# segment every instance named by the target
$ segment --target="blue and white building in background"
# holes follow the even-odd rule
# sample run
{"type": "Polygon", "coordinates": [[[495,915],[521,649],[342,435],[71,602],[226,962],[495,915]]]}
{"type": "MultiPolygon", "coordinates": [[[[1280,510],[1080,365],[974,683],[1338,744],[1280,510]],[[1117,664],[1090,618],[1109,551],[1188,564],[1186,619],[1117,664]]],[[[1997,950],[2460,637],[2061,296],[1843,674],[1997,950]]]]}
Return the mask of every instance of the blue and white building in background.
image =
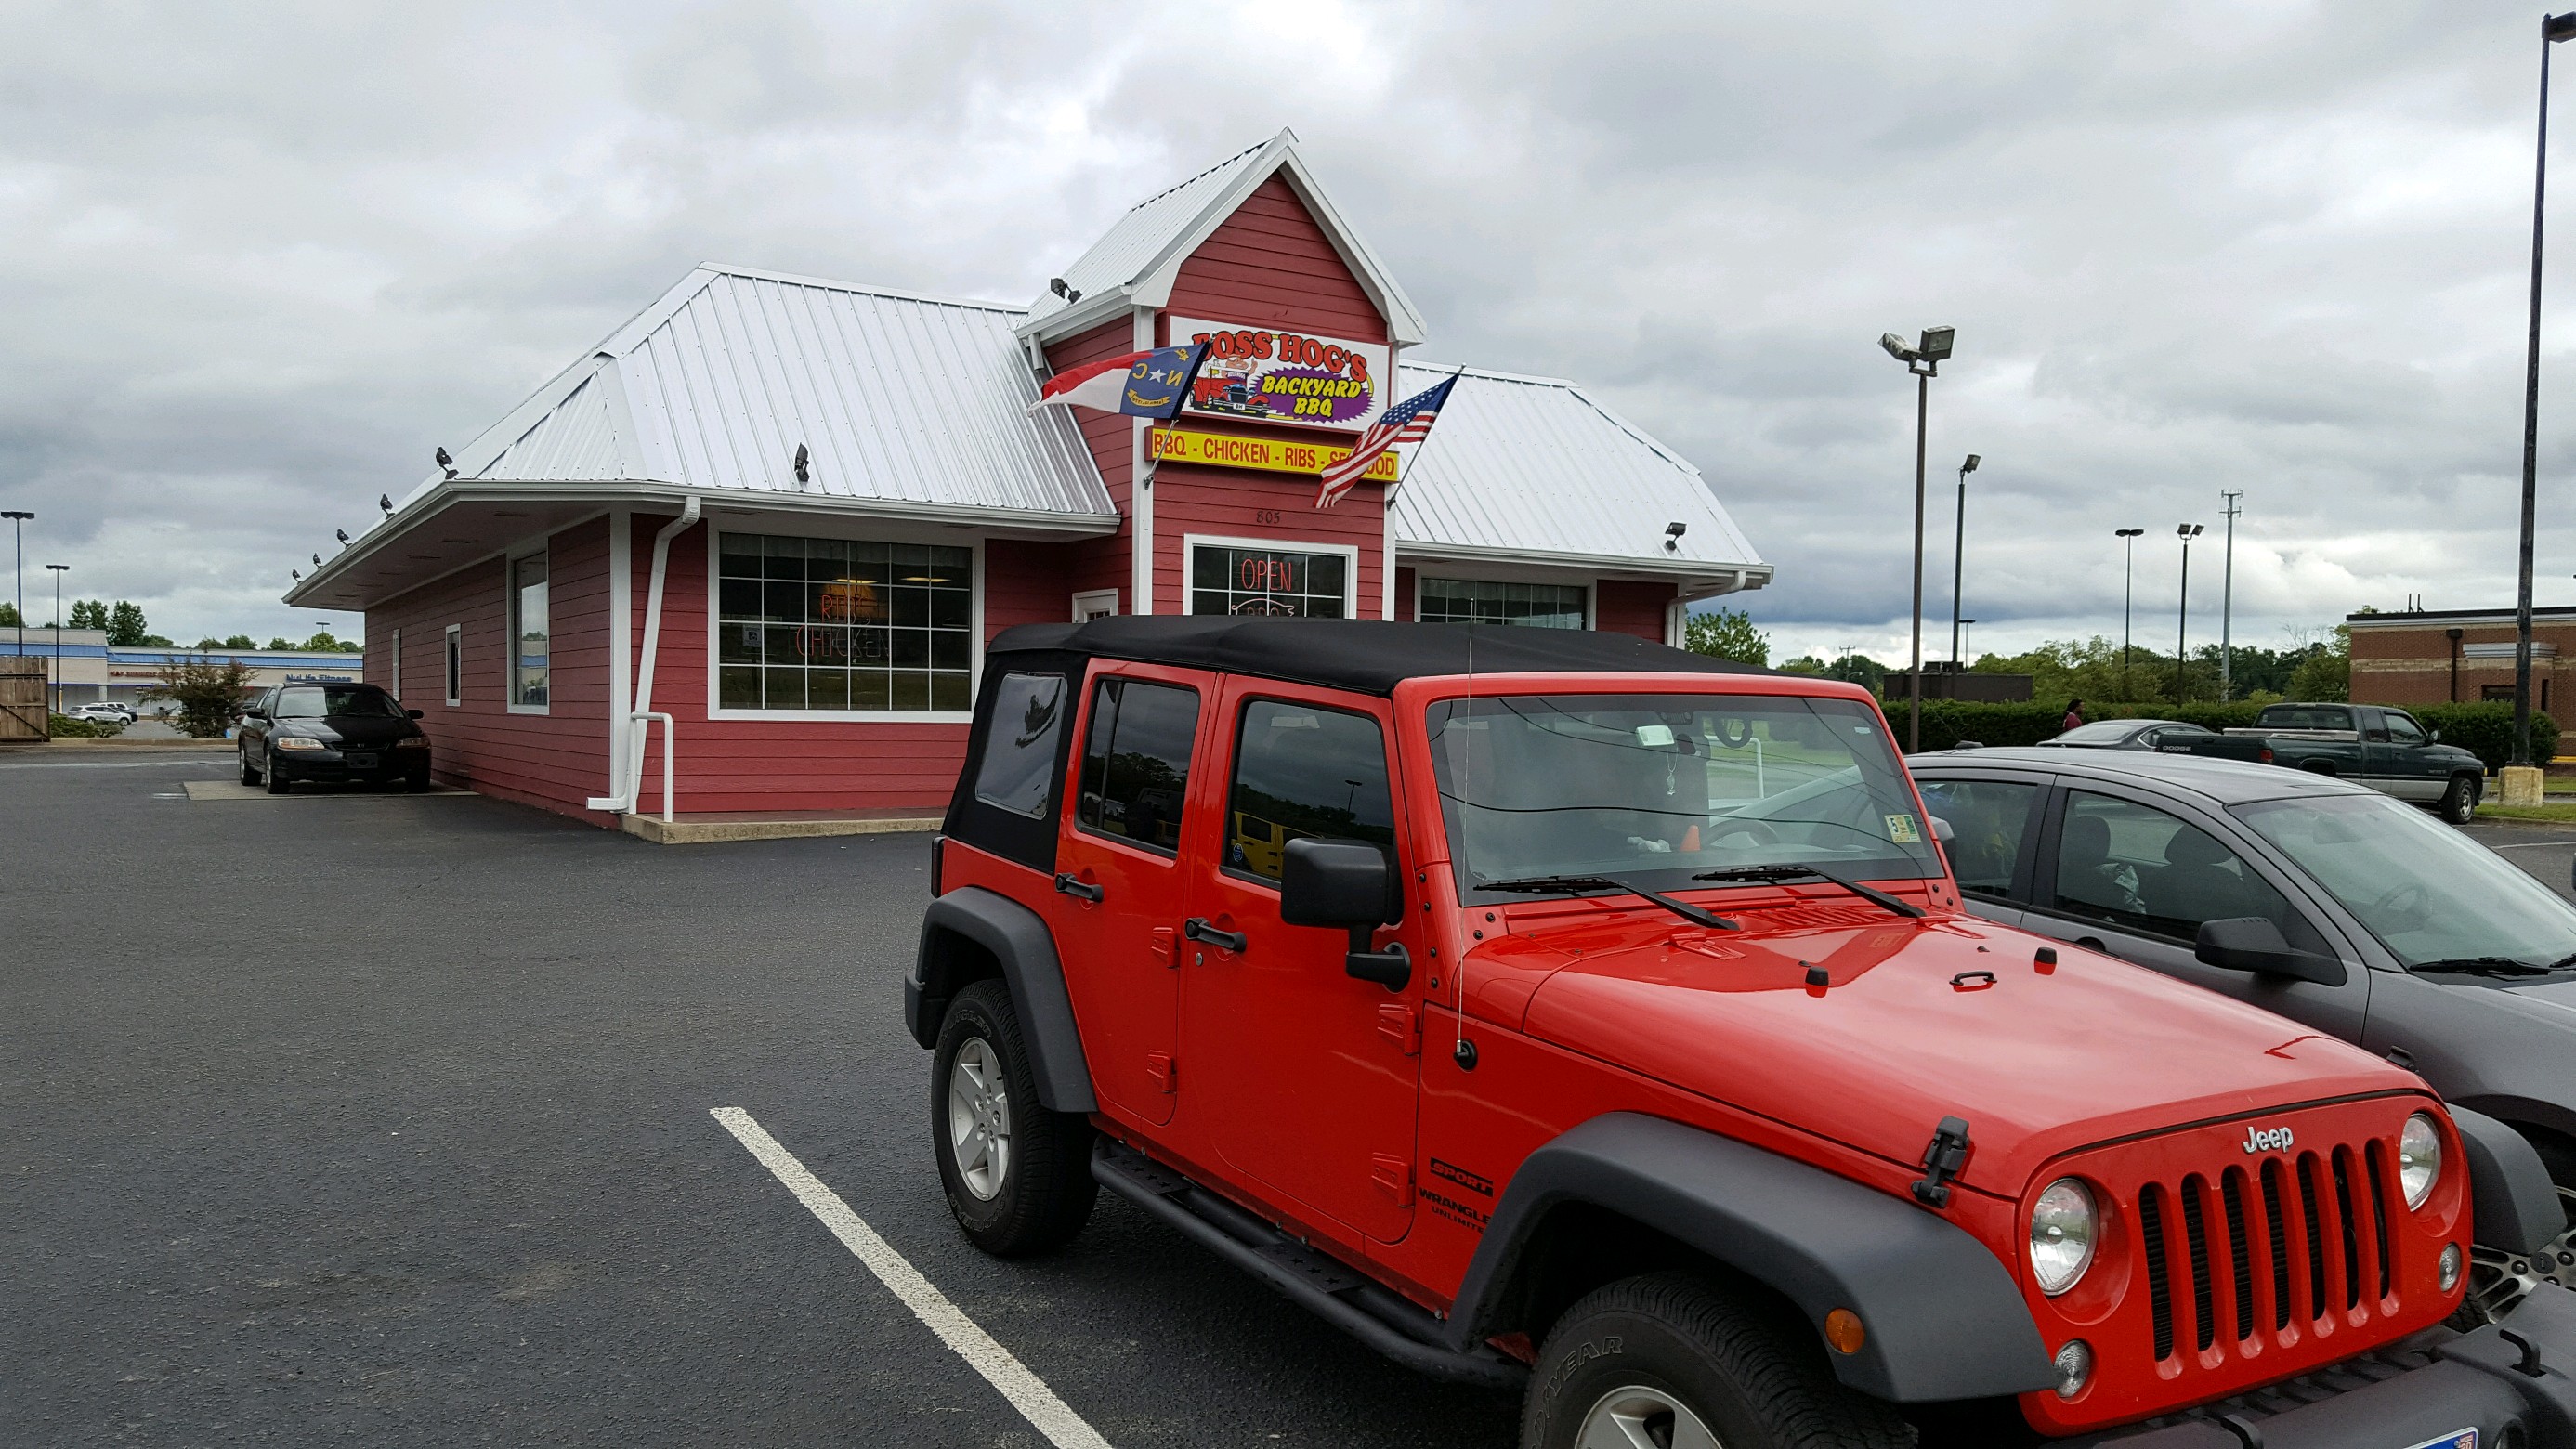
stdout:
{"type": "Polygon", "coordinates": [[[102,630],[35,628],[0,628],[0,659],[22,654],[45,662],[49,683],[60,690],[59,709],[68,710],[83,704],[103,702],[126,704],[147,715],[156,708],[142,697],[161,682],[168,667],[190,659],[240,663],[250,671],[250,689],[259,690],[290,682],[354,682],[362,676],[362,655],[262,649],[205,649],[109,646],[102,630]]]}

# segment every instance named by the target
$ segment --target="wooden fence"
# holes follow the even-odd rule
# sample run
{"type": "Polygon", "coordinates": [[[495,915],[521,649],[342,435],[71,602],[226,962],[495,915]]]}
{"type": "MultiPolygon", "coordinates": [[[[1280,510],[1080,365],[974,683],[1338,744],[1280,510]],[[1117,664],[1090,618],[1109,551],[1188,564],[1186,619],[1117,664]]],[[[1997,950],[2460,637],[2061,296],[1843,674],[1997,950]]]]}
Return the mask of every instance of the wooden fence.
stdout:
{"type": "Polygon", "coordinates": [[[40,740],[48,738],[47,682],[44,659],[0,657],[0,742],[40,740]]]}

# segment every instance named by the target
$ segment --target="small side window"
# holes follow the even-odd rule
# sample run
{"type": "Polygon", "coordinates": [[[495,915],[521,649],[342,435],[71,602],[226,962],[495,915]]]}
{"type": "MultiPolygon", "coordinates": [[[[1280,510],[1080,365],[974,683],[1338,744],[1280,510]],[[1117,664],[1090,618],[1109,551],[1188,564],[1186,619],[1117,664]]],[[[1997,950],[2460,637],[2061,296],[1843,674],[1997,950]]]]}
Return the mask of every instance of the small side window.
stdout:
{"type": "Polygon", "coordinates": [[[1054,775],[1069,690],[1062,675],[1010,673],[1001,680],[996,691],[992,720],[976,781],[975,799],[1027,819],[1047,819],[1054,804],[1054,775]]]}
{"type": "Polygon", "coordinates": [[[2385,733],[2392,743],[2403,746],[2421,746],[2427,743],[2425,733],[2411,717],[2391,711],[2384,714],[2385,733]]]}
{"type": "Polygon", "coordinates": [[[1280,879],[1287,841],[1307,837],[1363,841],[1393,852],[1393,809],[1382,731],[1375,720],[1363,715],[1274,700],[1255,700],[1244,707],[1227,807],[1226,866],[1274,883],[1280,879]]]}
{"type": "Polygon", "coordinates": [[[445,687],[445,703],[452,708],[461,704],[462,665],[461,660],[461,626],[451,625],[446,627],[444,634],[445,687]]]}
{"type": "Polygon", "coordinates": [[[1112,677],[1099,681],[1088,728],[1077,817],[1081,827],[1168,855],[1177,854],[1189,768],[1201,703],[1197,691],[1184,687],[1112,677]]]}
{"type": "Polygon", "coordinates": [[[1970,894],[1999,900],[2008,898],[2038,792],[2034,784],[1984,780],[1941,780],[1918,782],[1928,812],[1951,827],[1954,836],[1946,847],[1961,889],[1970,894]]]}

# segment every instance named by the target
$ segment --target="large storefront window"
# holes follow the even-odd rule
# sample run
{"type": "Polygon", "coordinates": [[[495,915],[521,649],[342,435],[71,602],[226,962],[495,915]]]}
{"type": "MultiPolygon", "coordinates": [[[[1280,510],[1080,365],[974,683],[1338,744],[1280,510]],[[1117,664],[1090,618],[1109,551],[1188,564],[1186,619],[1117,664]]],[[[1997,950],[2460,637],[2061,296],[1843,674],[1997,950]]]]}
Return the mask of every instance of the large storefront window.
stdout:
{"type": "Polygon", "coordinates": [[[548,558],[543,553],[512,562],[511,622],[512,654],[510,703],[515,707],[543,710],[549,703],[550,637],[548,618],[548,558]]]}
{"type": "Polygon", "coordinates": [[[1336,618],[1345,617],[1349,554],[1205,544],[1193,548],[1190,613],[1197,614],[1273,615],[1336,618]]]}
{"type": "Polygon", "coordinates": [[[968,548],[726,533],[719,544],[718,623],[718,704],[725,709],[791,711],[966,711],[972,706],[972,555],[968,548]]]}
{"type": "Polygon", "coordinates": [[[1586,628],[1586,592],[1583,586],[1493,582],[1426,578],[1422,579],[1419,620],[1428,623],[1470,623],[1580,629],[1586,628]]]}

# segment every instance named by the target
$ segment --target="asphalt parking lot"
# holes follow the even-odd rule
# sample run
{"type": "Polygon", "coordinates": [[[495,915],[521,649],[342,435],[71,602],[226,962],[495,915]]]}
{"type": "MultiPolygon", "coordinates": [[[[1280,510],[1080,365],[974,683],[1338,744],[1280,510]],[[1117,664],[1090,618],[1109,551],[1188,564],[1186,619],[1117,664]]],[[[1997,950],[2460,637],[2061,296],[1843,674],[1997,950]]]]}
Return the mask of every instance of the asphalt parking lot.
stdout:
{"type": "MultiPolygon", "coordinates": [[[[1063,1254],[1010,1266],[977,1255],[950,1227],[925,1145],[926,1058],[901,1031],[898,998],[924,890],[921,836],[661,848],[473,797],[187,798],[188,782],[224,779],[230,757],[100,752],[0,758],[0,878],[10,882],[0,981],[0,1444],[461,1443],[1040,1445],[1040,1432],[921,1320],[712,1113],[737,1108],[1107,1443],[1118,1445],[1509,1445],[1516,1404],[1397,1370],[1105,1194],[1090,1229],[1063,1254]]],[[[2471,832],[2566,892],[2576,832],[2497,825],[2471,832]]]]}
{"type": "Polygon", "coordinates": [[[1065,1253],[1013,1266],[982,1258],[951,1227],[926,1147],[927,1063],[900,1027],[900,988],[925,891],[923,836],[661,848],[475,797],[187,800],[185,782],[223,778],[230,757],[53,753],[0,758],[0,878],[9,882],[0,980],[0,1444],[719,1443],[1024,1446],[1046,1441],[709,1114],[739,1107],[1111,1445],[1508,1445],[1517,1405],[1397,1369],[1105,1194],[1090,1229],[1065,1253]]]}

